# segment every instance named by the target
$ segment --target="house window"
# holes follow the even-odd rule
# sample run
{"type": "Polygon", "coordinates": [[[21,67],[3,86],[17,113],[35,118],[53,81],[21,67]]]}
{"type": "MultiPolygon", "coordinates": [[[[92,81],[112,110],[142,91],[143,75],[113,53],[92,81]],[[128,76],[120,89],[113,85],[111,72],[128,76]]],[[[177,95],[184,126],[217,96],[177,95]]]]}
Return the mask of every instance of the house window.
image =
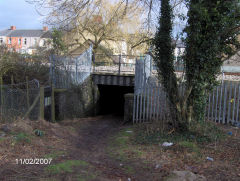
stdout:
{"type": "Polygon", "coordinates": [[[0,38],[0,44],[3,44],[3,38],[0,38]]]}
{"type": "Polygon", "coordinates": [[[37,45],[37,38],[34,38],[34,45],[37,45]]]}
{"type": "Polygon", "coordinates": [[[18,41],[18,45],[21,45],[21,38],[19,38],[18,41]]]}
{"type": "Polygon", "coordinates": [[[26,46],[27,42],[27,38],[24,38],[24,43],[26,46]]]}
{"type": "Polygon", "coordinates": [[[8,44],[11,44],[12,43],[12,39],[10,37],[8,40],[8,44]]]}

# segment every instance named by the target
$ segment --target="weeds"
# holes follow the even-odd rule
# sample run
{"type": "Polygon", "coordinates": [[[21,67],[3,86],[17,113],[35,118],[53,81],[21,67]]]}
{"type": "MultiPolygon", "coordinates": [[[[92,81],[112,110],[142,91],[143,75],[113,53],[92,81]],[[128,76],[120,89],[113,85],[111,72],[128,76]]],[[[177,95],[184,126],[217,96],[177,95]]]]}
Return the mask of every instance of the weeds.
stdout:
{"type": "Polygon", "coordinates": [[[135,173],[135,169],[133,167],[126,165],[128,166],[124,166],[124,168],[126,172],[126,173],[130,174],[134,174],[135,173]]]}
{"type": "MultiPolygon", "coordinates": [[[[108,146],[108,151],[110,155],[110,156],[114,158],[122,161],[126,160],[127,157],[126,156],[127,153],[125,152],[129,152],[129,147],[131,144],[131,140],[133,136],[133,132],[132,128],[127,128],[123,129],[119,132],[112,138],[111,137],[109,148],[108,146]]],[[[132,148],[131,151],[133,153],[135,153],[139,155],[141,154],[141,152],[132,148]]]]}
{"type": "Polygon", "coordinates": [[[189,151],[194,152],[198,152],[201,150],[199,148],[195,143],[187,141],[182,141],[177,144],[183,147],[188,149],[189,151]]]}
{"type": "Polygon", "coordinates": [[[213,123],[207,122],[203,122],[205,123],[198,124],[193,127],[189,131],[185,132],[171,132],[169,135],[169,132],[165,133],[160,132],[156,131],[149,134],[143,125],[139,130],[139,126],[135,128],[135,133],[136,131],[135,138],[135,142],[138,144],[147,144],[145,145],[154,144],[158,144],[166,141],[175,143],[182,142],[182,144],[186,144],[188,142],[200,144],[205,143],[215,142],[216,140],[220,140],[224,138],[225,138],[225,134],[213,123]]]}
{"type": "Polygon", "coordinates": [[[24,133],[20,133],[14,136],[14,137],[17,143],[18,142],[25,142],[30,143],[31,141],[31,139],[29,135],[24,133]]]}
{"type": "Polygon", "coordinates": [[[96,179],[97,175],[88,173],[86,174],[80,175],[80,173],[77,177],[77,181],[85,181],[92,180],[96,179]]]}
{"type": "Polygon", "coordinates": [[[57,152],[51,153],[44,156],[44,158],[50,158],[55,159],[65,154],[67,152],[63,151],[59,151],[57,152]]]}
{"type": "Polygon", "coordinates": [[[128,145],[131,135],[132,137],[132,132],[129,132],[133,130],[130,128],[126,128],[128,129],[124,129],[122,130],[114,136],[115,137],[111,140],[112,146],[125,147],[128,145]]]}
{"type": "Polygon", "coordinates": [[[85,167],[88,166],[88,163],[84,161],[80,160],[70,160],[60,163],[52,165],[49,165],[46,169],[48,173],[53,174],[70,173],[74,172],[73,171],[73,167],[76,166],[81,166],[85,167]]]}

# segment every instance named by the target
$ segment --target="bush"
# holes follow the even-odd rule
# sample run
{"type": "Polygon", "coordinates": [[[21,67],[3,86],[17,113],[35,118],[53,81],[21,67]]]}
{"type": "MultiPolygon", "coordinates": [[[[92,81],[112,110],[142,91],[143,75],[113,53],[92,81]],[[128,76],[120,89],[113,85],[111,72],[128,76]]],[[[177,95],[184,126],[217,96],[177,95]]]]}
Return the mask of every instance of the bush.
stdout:
{"type": "Polygon", "coordinates": [[[200,123],[193,126],[187,131],[183,132],[173,131],[160,131],[154,130],[156,131],[149,132],[146,125],[142,125],[140,128],[139,125],[135,131],[136,132],[135,137],[135,142],[139,144],[157,144],[162,143],[166,141],[176,143],[182,143],[183,145],[188,142],[191,142],[199,144],[217,141],[225,138],[225,135],[222,130],[219,129],[214,123],[210,122],[203,122],[205,123],[200,123]]]}
{"type": "Polygon", "coordinates": [[[11,77],[13,77],[13,80],[15,84],[22,82],[26,82],[26,77],[29,77],[30,80],[36,79],[40,81],[41,84],[47,84],[47,83],[49,79],[49,66],[47,66],[48,59],[47,59],[43,56],[29,55],[25,55],[14,52],[7,51],[7,49],[5,46],[1,46],[0,49],[0,70],[1,74],[0,74],[3,78],[3,83],[6,84],[11,84],[11,77]]]}

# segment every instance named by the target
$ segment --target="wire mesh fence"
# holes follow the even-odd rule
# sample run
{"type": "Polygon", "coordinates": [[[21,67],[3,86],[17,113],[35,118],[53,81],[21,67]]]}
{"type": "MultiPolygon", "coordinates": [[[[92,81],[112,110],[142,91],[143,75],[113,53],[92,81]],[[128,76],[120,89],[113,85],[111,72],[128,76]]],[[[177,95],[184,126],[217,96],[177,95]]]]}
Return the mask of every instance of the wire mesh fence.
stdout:
{"type": "Polygon", "coordinates": [[[56,56],[52,55],[50,61],[51,65],[50,72],[50,78],[52,82],[56,88],[70,88],[73,84],[74,86],[82,84],[87,77],[89,77],[92,70],[92,47],[89,48],[89,49],[84,52],[84,53],[77,57],[64,57],[56,56]]]}
{"type": "Polygon", "coordinates": [[[36,87],[35,88],[23,89],[17,88],[12,85],[11,86],[7,85],[1,85],[0,94],[0,110],[1,118],[0,116],[1,121],[6,122],[10,122],[20,118],[28,118],[32,120],[35,120],[39,118],[39,109],[40,111],[39,104],[39,93],[40,89],[36,87]]]}

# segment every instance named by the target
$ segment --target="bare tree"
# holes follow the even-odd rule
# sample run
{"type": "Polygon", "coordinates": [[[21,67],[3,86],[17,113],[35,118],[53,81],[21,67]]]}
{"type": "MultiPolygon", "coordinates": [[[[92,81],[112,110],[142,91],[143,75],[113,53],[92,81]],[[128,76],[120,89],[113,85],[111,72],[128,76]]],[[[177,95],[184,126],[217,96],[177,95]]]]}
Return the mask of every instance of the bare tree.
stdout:
{"type": "MultiPolygon", "coordinates": [[[[125,41],[127,43],[129,50],[141,49],[143,54],[148,47],[148,44],[152,39],[156,31],[161,0],[117,0],[113,1],[107,0],[25,0],[36,5],[36,10],[41,14],[45,16],[45,23],[51,26],[65,31],[65,39],[68,45],[73,49],[80,46],[83,47],[89,44],[85,42],[92,42],[94,52],[100,49],[109,48],[113,42],[125,41]]],[[[184,4],[184,0],[171,0],[174,15],[176,17],[174,22],[175,26],[174,31],[175,35],[179,34],[178,31],[181,31],[183,22],[177,15],[183,11],[184,4]]]]}
{"type": "Polygon", "coordinates": [[[51,26],[65,31],[67,35],[66,37],[69,45],[74,47],[79,46],[84,46],[86,41],[92,41],[94,53],[99,48],[102,43],[105,47],[109,45],[110,47],[112,42],[125,41],[132,44],[129,46],[134,48],[146,42],[145,39],[149,38],[149,33],[145,30],[143,25],[144,15],[147,9],[143,7],[143,3],[138,0],[117,0],[113,2],[108,0],[38,0],[29,0],[28,2],[35,4],[36,8],[40,13],[48,11],[45,18],[45,23],[51,26]]]}

